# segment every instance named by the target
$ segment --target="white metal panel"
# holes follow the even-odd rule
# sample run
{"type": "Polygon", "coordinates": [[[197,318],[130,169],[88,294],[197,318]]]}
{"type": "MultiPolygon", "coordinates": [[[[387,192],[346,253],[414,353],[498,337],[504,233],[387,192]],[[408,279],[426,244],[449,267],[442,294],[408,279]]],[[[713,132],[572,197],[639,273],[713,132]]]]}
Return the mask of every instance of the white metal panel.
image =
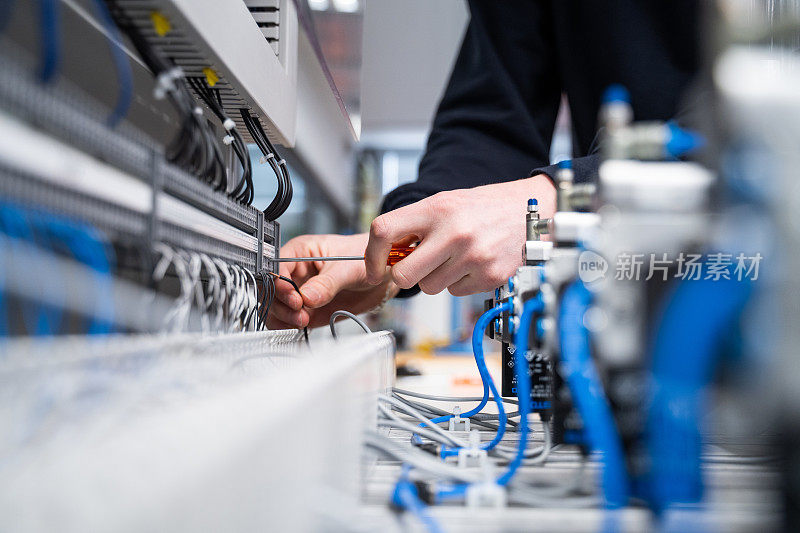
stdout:
{"type": "Polygon", "coordinates": [[[237,92],[246,103],[264,119],[281,144],[293,146],[295,141],[297,93],[297,48],[298,28],[296,11],[292,0],[281,0],[280,11],[280,24],[281,32],[278,57],[262,33],[242,0],[163,0],[164,9],[199,48],[217,71],[237,92]]]}

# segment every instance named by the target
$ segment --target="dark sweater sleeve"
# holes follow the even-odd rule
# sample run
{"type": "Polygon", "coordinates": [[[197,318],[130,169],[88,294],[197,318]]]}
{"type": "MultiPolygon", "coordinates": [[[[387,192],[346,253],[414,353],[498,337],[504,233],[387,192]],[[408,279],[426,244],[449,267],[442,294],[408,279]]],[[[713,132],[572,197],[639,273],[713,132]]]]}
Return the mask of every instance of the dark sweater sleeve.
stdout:
{"type": "MultiPolygon", "coordinates": [[[[572,159],[572,168],[574,175],[574,183],[589,183],[598,181],[599,173],[600,155],[596,153],[591,155],[572,159]]],[[[545,175],[555,182],[556,177],[558,170],[558,164],[538,168],[531,171],[530,176],[545,175]]]]}
{"type": "Polygon", "coordinates": [[[471,18],[447,87],[439,105],[428,140],[426,151],[420,163],[417,181],[397,188],[385,197],[380,212],[387,212],[443,191],[513,180],[528,176],[532,169],[549,164],[549,150],[560,100],[561,88],[552,31],[552,15],[549,2],[525,0],[469,0],[471,18]]]}

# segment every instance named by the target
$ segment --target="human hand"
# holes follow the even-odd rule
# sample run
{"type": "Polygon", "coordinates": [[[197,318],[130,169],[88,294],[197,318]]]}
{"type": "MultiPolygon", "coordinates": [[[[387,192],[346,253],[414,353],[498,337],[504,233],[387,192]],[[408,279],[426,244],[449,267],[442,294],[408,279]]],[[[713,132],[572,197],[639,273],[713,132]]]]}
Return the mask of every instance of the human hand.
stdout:
{"type": "Polygon", "coordinates": [[[530,178],[473,188],[442,192],[420,201],[379,216],[372,223],[366,253],[366,275],[368,283],[383,284],[386,276],[386,261],[392,244],[412,236],[420,242],[413,253],[393,266],[390,271],[391,279],[401,288],[410,288],[417,284],[424,293],[435,294],[447,288],[452,295],[461,296],[490,290],[504,283],[522,263],[522,250],[525,240],[525,216],[528,198],[537,198],[542,218],[552,217],[556,207],[556,189],[547,176],[540,175],[530,178]]]}
{"type": "MultiPolygon", "coordinates": [[[[280,263],[280,274],[292,279],[300,289],[299,295],[287,281],[276,279],[276,295],[267,322],[269,329],[285,329],[322,326],[328,323],[331,314],[337,310],[346,310],[356,314],[365,312],[379,305],[387,295],[394,296],[399,290],[386,275],[376,284],[367,284],[365,267],[363,261],[320,261],[314,262],[280,263]]],[[[363,255],[369,235],[365,233],[351,236],[331,235],[304,235],[290,240],[281,248],[280,257],[315,257],[341,255],[363,255]]]]}

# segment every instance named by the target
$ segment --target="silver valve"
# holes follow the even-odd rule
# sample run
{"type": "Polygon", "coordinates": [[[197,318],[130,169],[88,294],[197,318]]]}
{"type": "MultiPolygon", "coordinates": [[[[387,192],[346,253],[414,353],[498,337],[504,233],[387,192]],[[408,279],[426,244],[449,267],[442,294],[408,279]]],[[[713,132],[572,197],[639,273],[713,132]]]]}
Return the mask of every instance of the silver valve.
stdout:
{"type": "Polygon", "coordinates": [[[536,226],[539,220],[539,208],[537,199],[533,198],[528,199],[526,221],[526,240],[530,241],[533,240],[539,240],[539,234],[536,230],[536,226]]]}

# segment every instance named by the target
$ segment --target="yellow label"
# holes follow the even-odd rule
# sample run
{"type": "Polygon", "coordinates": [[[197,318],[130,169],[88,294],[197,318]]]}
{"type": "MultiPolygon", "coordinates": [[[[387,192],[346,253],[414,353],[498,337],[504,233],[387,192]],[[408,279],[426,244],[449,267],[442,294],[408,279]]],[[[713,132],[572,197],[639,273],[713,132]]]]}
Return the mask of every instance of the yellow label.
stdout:
{"type": "Polygon", "coordinates": [[[157,34],[161,37],[165,36],[171,29],[171,25],[168,19],[162,13],[157,11],[150,12],[150,17],[154,28],[157,34]]]}
{"type": "Polygon", "coordinates": [[[214,70],[209,67],[205,67],[202,71],[206,78],[207,83],[209,87],[214,87],[219,80],[219,76],[214,70]]]}

